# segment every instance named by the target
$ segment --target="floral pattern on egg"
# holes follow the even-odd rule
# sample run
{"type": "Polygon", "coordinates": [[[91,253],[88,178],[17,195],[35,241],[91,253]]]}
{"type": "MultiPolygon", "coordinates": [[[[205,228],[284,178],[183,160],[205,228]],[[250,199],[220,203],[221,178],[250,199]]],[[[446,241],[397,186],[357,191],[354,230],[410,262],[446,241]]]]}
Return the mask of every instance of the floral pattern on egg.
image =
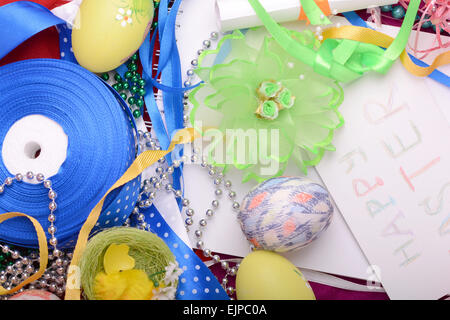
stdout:
{"type": "Polygon", "coordinates": [[[130,9],[126,10],[125,8],[118,8],[118,13],[116,16],[116,20],[118,20],[121,24],[122,27],[126,27],[128,23],[129,24],[132,24],[133,20],[131,16],[132,15],[132,11],[130,9]]]}
{"type": "Polygon", "coordinates": [[[324,187],[308,179],[297,177],[279,177],[265,181],[251,190],[244,199],[238,217],[242,230],[249,241],[257,248],[279,252],[285,252],[294,251],[304,247],[319,237],[329,227],[334,209],[328,192],[324,187]]]}

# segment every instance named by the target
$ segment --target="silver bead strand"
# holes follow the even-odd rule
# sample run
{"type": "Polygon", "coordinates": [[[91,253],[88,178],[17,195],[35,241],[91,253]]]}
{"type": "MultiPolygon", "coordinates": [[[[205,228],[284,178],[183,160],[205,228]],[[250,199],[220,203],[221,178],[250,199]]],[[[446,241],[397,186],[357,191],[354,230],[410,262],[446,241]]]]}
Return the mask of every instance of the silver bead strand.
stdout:
{"type": "MultiPolygon", "coordinates": [[[[207,164],[205,160],[203,160],[201,166],[207,171],[209,176],[212,180],[215,187],[215,199],[211,202],[212,208],[206,211],[206,219],[200,219],[198,223],[200,227],[193,232],[197,240],[196,243],[198,249],[202,250],[205,257],[210,257],[216,265],[218,262],[225,271],[225,275],[222,280],[221,285],[230,297],[235,293],[235,289],[229,283],[228,278],[236,276],[239,265],[230,266],[228,262],[222,260],[218,254],[213,255],[211,250],[205,247],[205,244],[202,238],[204,232],[207,226],[207,219],[211,219],[214,215],[214,210],[218,208],[220,203],[219,200],[223,192],[221,188],[223,186],[228,194],[228,197],[232,203],[232,209],[235,211],[239,211],[240,204],[235,199],[237,194],[231,189],[232,185],[231,181],[227,180],[224,173],[220,171],[220,169],[212,165],[207,164]],[[218,193],[217,190],[221,190],[218,193]]],[[[197,150],[192,150],[195,155],[197,150]]]]}
{"type": "MultiPolygon", "coordinates": [[[[181,190],[176,190],[172,188],[169,190],[166,189],[169,179],[172,175],[175,168],[180,166],[182,162],[188,161],[187,157],[183,156],[181,160],[175,160],[173,166],[169,166],[164,170],[160,167],[156,170],[156,174],[149,179],[143,181],[142,188],[139,197],[140,200],[133,210],[132,215],[136,218],[139,229],[150,231],[150,225],[145,222],[145,216],[140,213],[140,209],[147,208],[149,204],[143,200],[143,195],[153,200],[158,192],[164,189],[173,193],[177,199],[181,199],[186,218],[185,221],[185,226],[188,232],[194,224],[194,210],[190,207],[190,203],[189,199],[185,198],[181,190]],[[162,180],[163,174],[166,174],[166,178],[162,180]]],[[[194,234],[197,240],[196,243],[197,248],[201,250],[206,257],[211,257],[215,263],[221,263],[221,259],[219,255],[212,255],[211,250],[206,248],[202,239],[203,233],[202,229],[206,229],[208,223],[207,220],[212,218],[214,214],[214,209],[218,208],[219,204],[219,198],[223,193],[217,192],[223,185],[229,192],[233,191],[228,190],[231,186],[230,182],[225,181],[223,173],[213,166],[209,165],[204,165],[216,188],[214,193],[216,197],[211,203],[213,209],[206,210],[206,219],[199,219],[199,228],[194,229],[194,234]]],[[[232,267],[226,264],[221,265],[225,267],[226,274],[222,284],[226,292],[231,296],[236,291],[230,286],[223,285],[228,283],[227,277],[236,275],[237,267],[232,267]]],[[[125,226],[130,226],[130,218],[125,222],[125,226]]],[[[191,157],[190,161],[195,162],[197,157],[191,157]]],[[[198,150],[193,150],[193,154],[197,155],[198,150]]]]}
{"type": "MultiPolygon", "coordinates": [[[[71,253],[64,256],[64,252],[57,250],[57,245],[55,221],[55,212],[57,208],[56,202],[57,194],[53,189],[51,181],[45,178],[42,173],[35,174],[30,171],[23,175],[19,173],[12,177],[6,178],[4,183],[0,187],[0,193],[5,192],[5,187],[10,186],[16,181],[21,183],[24,179],[35,180],[43,185],[48,191],[48,197],[50,200],[48,207],[50,211],[48,218],[49,223],[48,232],[50,235],[49,243],[53,247],[53,251],[49,256],[49,267],[41,278],[19,290],[18,292],[22,292],[27,289],[32,289],[39,288],[46,289],[62,298],[65,292],[66,270],[70,263],[71,253]]],[[[34,251],[26,257],[22,257],[18,251],[9,249],[9,246],[0,244],[0,247],[3,253],[10,253],[12,259],[17,260],[14,264],[6,268],[6,270],[0,272],[0,283],[4,288],[9,289],[30,277],[37,270],[37,266],[40,261],[39,255],[34,251]]],[[[7,295],[2,299],[8,299],[7,295]]]]}
{"type": "MultiPolygon", "coordinates": [[[[198,223],[199,227],[194,230],[194,234],[197,240],[196,245],[198,249],[202,250],[205,257],[211,257],[215,263],[221,263],[222,268],[226,271],[225,277],[222,281],[222,286],[229,296],[234,295],[235,289],[228,285],[228,277],[233,277],[237,274],[238,264],[233,267],[221,260],[220,256],[216,254],[213,255],[211,250],[206,247],[202,238],[208,224],[207,220],[214,216],[214,210],[218,208],[220,204],[219,199],[224,193],[228,193],[234,211],[239,211],[239,203],[235,201],[236,193],[231,190],[231,182],[225,179],[225,175],[217,168],[206,163],[202,156],[202,165],[207,171],[212,180],[215,187],[214,194],[215,198],[211,203],[211,208],[206,211],[206,218],[200,219],[198,223]],[[222,184],[225,190],[222,190],[222,184]]],[[[170,182],[174,169],[179,167],[182,162],[188,162],[187,156],[183,156],[180,160],[175,160],[172,166],[168,166],[165,170],[161,167],[156,168],[156,175],[143,182],[142,191],[139,195],[139,201],[131,214],[137,217],[138,227],[145,230],[150,230],[150,225],[145,223],[145,216],[140,213],[140,208],[147,208],[150,203],[141,199],[144,195],[153,201],[157,192],[164,189],[168,192],[172,192],[177,199],[181,199],[182,205],[186,216],[185,223],[186,230],[190,232],[190,227],[194,225],[194,211],[190,206],[190,201],[184,197],[182,190],[175,190],[170,182]]],[[[195,70],[198,66],[198,57],[191,61],[191,69],[188,69],[186,73],[188,77],[184,83],[185,87],[192,85],[195,70]]],[[[212,41],[216,41],[220,35],[216,32],[212,32],[209,39],[202,41],[203,48],[198,50],[196,54],[200,55],[212,46],[212,41]]],[[[188,123],[189,119],[188,113],[190,108],[188,101],[189,95],[185,91],[183,105],[185,127],[188,123]]],[[[196,163],[199,156],[197,150],[193,150],[193,154],[189,161],[196,163]]],[[[138,135],[146,140],[151,139],[149,132],[138,135]]],[[[151,140],[144,144],[148,147],[156,146],[156,142],[151,140]]],[[[125,223],[126,227],[130,225],[130,218],[125,223]]],[[[161,164],[165,161],[161,158],[161,164]]]]}
{"type": "MultiPolygon", "coordinates": [[[[187,78],[183,85],[186,87],[188,87],[195,83],[195,70],[198,66],[199,61],[198,58],[200,57],[197,57],[191,60],[191,64],[190,68],[186,72],[187,78]]],[[[219,37],[219,33],[215,31],[210,33],[210,38],[202,41],[202,48],[197,51],[197,56],[200,56],[205,50],[209,50],[213,43],[217,41],[219,37]]],[[[184,95],[183,108],[183,112],[184,110],[183,117],[184,125],[185,127],[189,125],[189,115],[190,107],[188,101],[189,96],[186,91],[184,95]]]]}
{"type": "MultiPolygon", "coordinates": [[[[134,209],[134,214],[137,218],[138,224],[138,228],[143,229],[149,226],[144,227],[145,223],[144,224],[145,217],[139,213],[139,209],[147,208],[151,205],[153,200],[156,196],[156,193],[160,190],[165,190],[174,194],[176,198],[181,200],[184,210],[186,216],[185,223],[186,228],[189,229],[189,227],[193,222],[192,216],[195,214],[194,210],[190,207],[190,203],[189,199],[185,198],[181,190],[176,190],[171,182],[173,173],[181,164],[183,162],[187,161],[187,157],[184,157],[180,160],[174,160],[172,165],[167,166],[165,169],[162,167],[157,167],[155,171],[157,173],[149,179],[145,180],[142,186],[141,192],[138,197],[139,201],[139,207],[134,209]],[[147,198],[147,200],[142,200],[144,194],[147,198]]],[[[142,134],[142,138],[147,141],[144,145],[151,149],[154,146],[157,150],[159,147],[157,141],[151,138],[150,133],[147,132],[142,134]]],[[[160,165],[165,163],[165,157],[157,161],[160,165]]],[[[131,224],[130,223],[129,219],[126,224],[127,225],[131,224]]]]}
{"type": "MultiPolygon", "coordinates": [[[[209,175],[213,181],[215,188],[214,194],[215,198],[211,203],[211,208],[207,209],[205,214],[206,218],[199,219],[198,228],[193,232],[197,240],[196,245],[198,249],[202,250],[205,257],[211,257],[215,263],[221,263],[220,255],[212,255],[211,250],[205,247],[205,244],[202,238],[204,232],[208,224],[208,219],[212,219],[216,210],[220,204],[220,199],[224,192],[227,193],[232,203],[232,209],[235,211],[239,211],[240,205],[236,200],[235,202],[236,193],[231,190],[231,182],[225,180],[225,176],[223,172],[220,172],[218,168],[208,164],[205,157],[202,156],[201,166],[207,170],[209,175]],[[223,184],[225,191],[221,189],[223,184]]],[[[228,263],[220,264],[226,272],[225,278],[223,279],[222,286],[229,296],[233,295],[235,291],[231,286],[227,286],[228,282],[227,276],[235,276],[237,271],[237,267],[230,267],[228,263]]],[[[203,41],[202,43],[203,47],[196,52],[200,56],[203,52],[211,47],[213,41],[217,41],[219,37],[219,32],[212,32],[209,39],[203,41]]],[[[184,117],[185,127],[190,117],[186,114],[189,110],[188,97],[190,96],[185,92],[184,99],[184,109],[185,113],[184,117]]],[[[188,77],[193,77],[195,68],[198,67],[198,60],[194,59],[190,64],[194,67],[188,70],[187,73],[188,77]]],[[[189,226],[193,225],[194,221],[191,217],[185,220],[187,230],[189,231],[189,226]]],[[[192,162],[199,157],[197,150],[193,150],[192,162]]],[[[189,83],[192,83],[192,79],[189,78],[189,83]]]]}

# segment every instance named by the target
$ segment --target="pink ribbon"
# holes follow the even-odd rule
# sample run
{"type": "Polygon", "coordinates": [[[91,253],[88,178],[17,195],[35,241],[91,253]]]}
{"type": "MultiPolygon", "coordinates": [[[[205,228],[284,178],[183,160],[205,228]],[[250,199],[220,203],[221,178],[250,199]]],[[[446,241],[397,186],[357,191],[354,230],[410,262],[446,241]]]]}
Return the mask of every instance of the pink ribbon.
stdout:
{"type": "MultiPolygon", "coordinates": [[[[423,4],[419,10],[421,17],[418,23],[416,23],[414,27],[419,31],[425,22],[429,21],[436,26],[436,46],[423,50],[418,50],[418,47],[420,32],[417,32],[414,40],[414,44],[412,47],[414,54],[417,58],[422,59],[429,55],[432,52],[436,50],[450,47],[450,41],[445,42],[444,43],[440,33],[440,29],[444,30],[450,34],[450,0],[424,0],[423,4]],[[421,53],[421,57],[417,55],[421,53]]],[[[407,8],[409,0],[400,0],[400,4],[404,7],[407,8]]]]}

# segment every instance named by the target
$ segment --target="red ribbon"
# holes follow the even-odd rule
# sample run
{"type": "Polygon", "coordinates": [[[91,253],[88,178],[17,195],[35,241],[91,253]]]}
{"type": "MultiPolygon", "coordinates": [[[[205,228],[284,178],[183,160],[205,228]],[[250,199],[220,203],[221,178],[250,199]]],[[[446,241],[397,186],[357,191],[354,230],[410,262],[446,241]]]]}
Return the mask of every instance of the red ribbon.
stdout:
{"type": "MultiPolygon", "coordinates": [[[[59,39],[58,33],[55,27],[52,27],[37,34],[23,43],[2,59],[0,61],[0,66],[2,66],[13,62],[30,59],[41,58],[49,58],[58,59],[60,58],[59,39]]],[[[42,5],[51,10],[68,2],[67,0],[30,0],[42,5]]],[[[0,6],[2,6],[13,2],[17,2],[19,0],[0,0],[0,6]]]]}

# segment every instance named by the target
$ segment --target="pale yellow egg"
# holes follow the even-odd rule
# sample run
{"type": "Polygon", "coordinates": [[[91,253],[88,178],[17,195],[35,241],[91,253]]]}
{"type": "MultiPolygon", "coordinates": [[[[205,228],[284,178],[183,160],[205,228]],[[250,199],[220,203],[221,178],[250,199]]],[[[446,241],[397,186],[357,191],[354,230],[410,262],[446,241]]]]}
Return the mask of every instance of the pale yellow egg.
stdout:
{"type": "Polygon", "coordinates": [[[73,51],[77,60],[80,65],[89,70],[96,73],[105,72],[112,70],[124,63],[137,51],[145,39],[150,29],[154,13],[153,1],[147,0],[84,0],[80,6],[72,33],[72,43],[73,51]]]}
{"type": "Polygon", "coordinates": [[[315,296],[307,281],[299,270],[288,260],[279,254],[268,251],[258,250],[251,253],[243,259],[238,270],[236,281],[236,291],[238,300],[315,300],[315,296]]]}

